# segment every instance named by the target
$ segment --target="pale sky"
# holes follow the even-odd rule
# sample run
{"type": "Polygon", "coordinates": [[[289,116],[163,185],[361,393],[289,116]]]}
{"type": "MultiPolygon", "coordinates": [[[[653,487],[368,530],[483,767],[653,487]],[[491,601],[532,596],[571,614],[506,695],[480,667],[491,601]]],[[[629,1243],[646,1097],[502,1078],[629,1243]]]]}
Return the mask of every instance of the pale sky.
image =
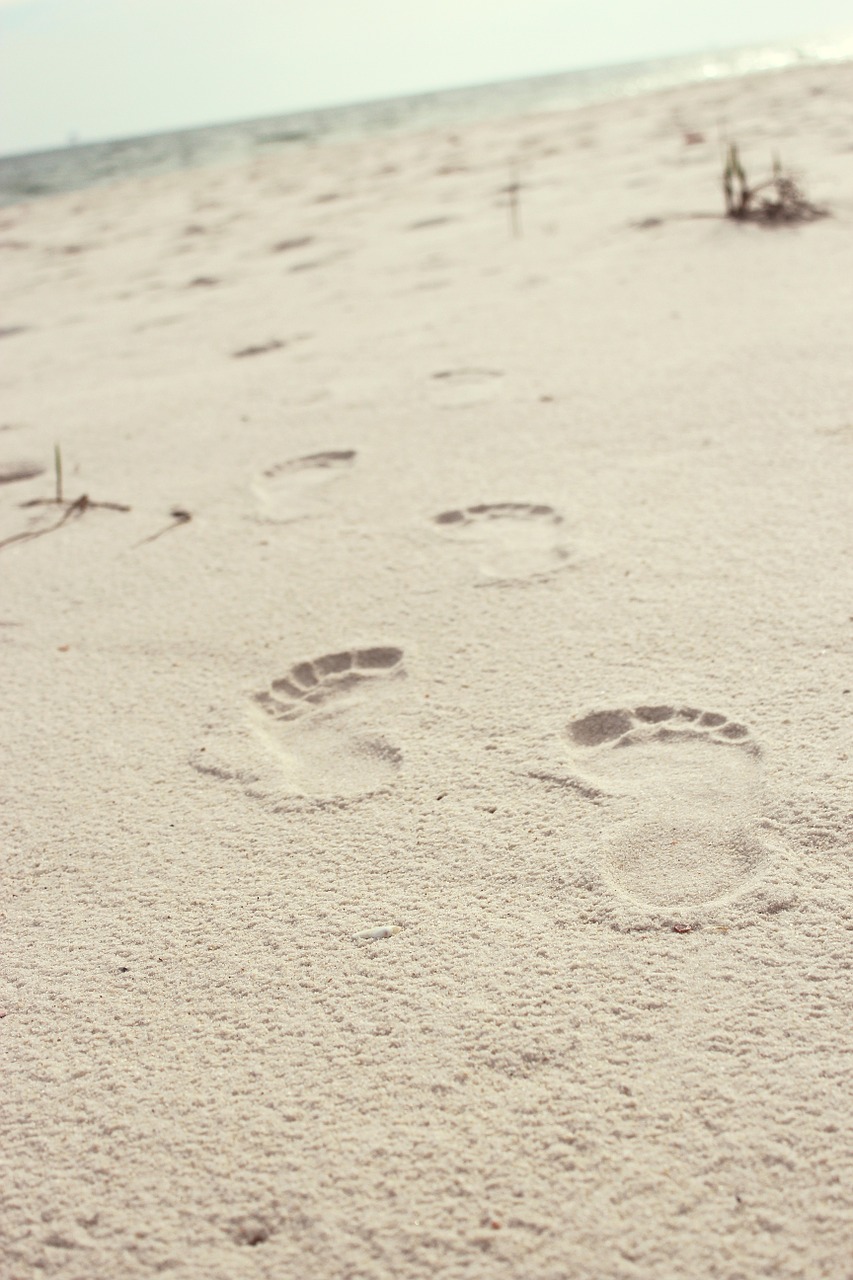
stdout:
{"type": "Polygon", "coordinates": [[[0,154],[63,145],[72,134],[87,142],[287,111],[728,46],[786,40],[851,27],[851,0],[561,0],[0,0],[0,154]]]}

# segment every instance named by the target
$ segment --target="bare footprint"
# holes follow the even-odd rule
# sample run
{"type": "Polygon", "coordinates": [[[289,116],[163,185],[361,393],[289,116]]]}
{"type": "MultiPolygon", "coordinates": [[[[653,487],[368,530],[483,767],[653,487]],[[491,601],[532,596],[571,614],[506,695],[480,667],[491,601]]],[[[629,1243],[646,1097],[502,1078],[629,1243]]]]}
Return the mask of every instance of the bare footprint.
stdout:
{"type": "Polygon", "coordinates": [[[347,449],[320,452],[292,459],[273,465],[263,472],[253,486],[258,505],[258,518],[265,523],[284,523],[303,518],[315,509],[318,491],[348,471],[357,456],[355,450],[347,449]]]}
{"type": "Polygon", "coordinates": [[[381,730],[381,705],[404,672],[402,649],[386,646],[338,652],[297,664],[253,698],[257,714],[256,729],[261,741],[277,758],[287,791],[295,795],[343,797],[371,794],[391,781],[402,763],[402,752],[388,741],[381,730]]]}
{"type": "Polygon", "coordinates": [[[609,801],[615,822],[600,847],[601,873],[611,887],[636,903],[657,907],[696,907],[740,894],[762,877],[774,851],[760,820],[760,749],[746,726],[719,713],[662,704],[590,712],[568,724],[568,733],[584,784],[578,788],[599,802],[609,801]]]}
{"type": "Polygon", "coordinates": [[[500,391],[503,376],[502,371],[484,368],[461,368],[436,372],[431,377],[431,399],[437,406],[452,408],[463,407],[491,399],[500,391]]]}
{"type": "Polygon", "coordinates": [[[479,505],[446,511],[434,517],[432,522],[438,529],[463,545],[468,544],[477,561],[481,579],[477,586],[506,586],[545,580],[570,564],[570,551],[559,538],[564,518],[549,505],[505,502],[479,505]]]}

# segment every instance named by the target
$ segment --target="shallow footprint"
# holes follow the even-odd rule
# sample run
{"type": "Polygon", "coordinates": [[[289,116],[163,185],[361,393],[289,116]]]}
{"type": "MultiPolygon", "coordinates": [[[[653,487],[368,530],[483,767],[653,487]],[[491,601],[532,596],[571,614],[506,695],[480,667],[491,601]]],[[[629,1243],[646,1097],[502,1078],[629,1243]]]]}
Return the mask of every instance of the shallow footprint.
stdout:
{"type": "Polygon", "coordinates": [[[265,746],[276,755],[284,777],[285,788],[290,794],[334,798],[371,794],[391,781],[402,764],[402,752],[388,741],[381,730],[380,704],[404,673],[402,650],[394,646],[341,651],[294,665],[285,675],[272,681],[268,688],[253,695],[257,718],[256,729],[265,746]]]}
{"type": "Polygon", "coordinates": [[[258,503],[258,518],[267,523],[286,523],[310,514],[319,489],[342,475],[352,466],[357,456],[354,449],[321,452],[292,459],[274,465],[265,470],[253,486],[258,503]]]}
{"type": "Polygon", "coordinates": [[[582,766],[586,788],[599,802],[609,797],[616,822],[600,846],[601,868],[605,881],[636,903],[659,907],[689,907],[712,902],[745,890],[760,874],[772,851],[760,822],[759,767],[760,749],[746,726],[723,715],[694,708],[660,704],[591,712],[570,722],[567,733],[582,766]]]}
{"type": "Polygon", "coordinates": [[[559,540],[563,517],[550,506],[524,503],[493,503],[446,511],[434,517],[432,523],[440,530],[462,543],[468,543],[476,554],[482,579],[477,585],[505,586],[547,579],[570,563],[570,550],[559,540]]]}
{"type": "Polygon", "coordinates": [[[0,462],[0,485],[23,481],[36,477],[44,473],[45,467],[34,461],[25,461],[11,461],[4,463],[0,462]]]}
{"type": "Polygon", "coordinates": [[[462,369],[442,370],[431,375],[431,400],[438,406],[452,408],[463,407],[491,399],[498,394],[503,376],[502,371],[482,368],[460,368],[462,369]]]}

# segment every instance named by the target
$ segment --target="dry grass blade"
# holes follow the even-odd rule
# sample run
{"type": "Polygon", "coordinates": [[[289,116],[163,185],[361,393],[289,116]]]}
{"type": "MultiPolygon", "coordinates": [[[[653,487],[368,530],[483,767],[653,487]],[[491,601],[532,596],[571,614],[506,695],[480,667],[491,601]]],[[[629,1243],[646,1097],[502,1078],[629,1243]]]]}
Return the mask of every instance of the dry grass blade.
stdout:
{"type": "Polygon", "coordinates": [[[156,540],[165,534],[186,523],[192,519],[191,513],[183,509],[175,508],[170,513],[173,523],[166,526],[157,532],[141,540],[136,546],[138,547],[156,540]]]}

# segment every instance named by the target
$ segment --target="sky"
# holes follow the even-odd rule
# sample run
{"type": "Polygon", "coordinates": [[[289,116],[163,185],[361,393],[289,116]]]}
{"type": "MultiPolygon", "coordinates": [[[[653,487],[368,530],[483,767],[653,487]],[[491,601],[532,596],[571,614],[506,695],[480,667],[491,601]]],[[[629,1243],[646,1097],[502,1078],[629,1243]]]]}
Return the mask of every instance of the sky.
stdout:
{"type": "Polygon", "coordinates": [[[789,40],[851,27],[851,0],[568,0],[0,0],[0,155],[62,146],[70,140],[94,141],[450,87],[738,45],[789,40]]]}

